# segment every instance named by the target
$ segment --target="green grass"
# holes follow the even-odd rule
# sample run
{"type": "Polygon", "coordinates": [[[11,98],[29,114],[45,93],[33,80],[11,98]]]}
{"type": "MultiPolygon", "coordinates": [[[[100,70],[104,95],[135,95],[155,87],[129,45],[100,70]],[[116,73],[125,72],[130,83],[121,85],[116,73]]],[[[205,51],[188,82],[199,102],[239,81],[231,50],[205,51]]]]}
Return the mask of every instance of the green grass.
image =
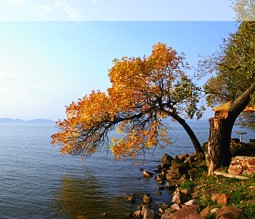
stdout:
{"type": "Polygon", "coordinates": [[[229,198],[228,205],[236,207],[243,210],[241,211],[249,218],[255,218],[255,175],[251,176],[246,180],[233,179],[221,176],[212,176],[208,177],[206,168],[201,168],[197,168],[194,179],[193,181],[187,180],[181,184],[181,188],[184,188],[190,191],[195,199],[196,199],[202,208],[209,206],[214,207],[212,208],[221,207],[217,203],[212,201],[211,198],[213,194],[226,194],[229,198]]]}

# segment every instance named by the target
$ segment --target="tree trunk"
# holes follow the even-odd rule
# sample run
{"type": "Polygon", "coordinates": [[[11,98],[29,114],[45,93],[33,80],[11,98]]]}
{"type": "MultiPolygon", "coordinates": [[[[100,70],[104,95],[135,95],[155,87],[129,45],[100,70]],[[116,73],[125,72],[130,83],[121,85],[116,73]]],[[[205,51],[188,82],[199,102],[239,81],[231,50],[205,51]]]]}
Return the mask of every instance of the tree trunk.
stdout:
{"type": "Polygon", "coordinates": [[[188,135],[190,139],[191,140],[197,154],[198,153],[202,153],[202,154],[205,159],[205,155],[200,143],[197,138],[195,134],[191,128],[186,122],[185,120],[181,118],[177,115],[176,114],[168,113],[171,117],[177,121],[184,129],[188,135]]]}
{"type": "Polygon", "coordinates": [[[215,169],[222,166],[227,166],[230,164],[231,160],[230,142],[232,130],[234,123],[233,119],[227,118],[214,117],[214,118],[209,119],[210,127],[209,139],[208,148],[208,155],[207,159],[209,168],[209,175],[213,175],[214,169],[215,169]]]}
{"type": "Polygon", "coordinates": [[[255,82],[245,91],[236,99],[232,103],[228,110],[215,111],[215,117],[209,120],[210,126],[210,130],[208,148],[207,160],[208,170],[208,175],[213,175],[215,169],[221,166],[227,166],[230,164],[231,160],[230,142],[231,138],[232,129],[234,125],[236,119],[249,103],[251,98],[250,96],[255,90],[255,82]]]}
{"type": "Polygon", "coordinates": [[[196,152],[198,153],[202,153],[205,159],[205,157],[204,152],[199,141],[198,140],[195,134],[188,124],[187,124],[185,120],[181,121],[178,121],[182,126],[188,135],[190,139],[191,140],[196,152]]]}

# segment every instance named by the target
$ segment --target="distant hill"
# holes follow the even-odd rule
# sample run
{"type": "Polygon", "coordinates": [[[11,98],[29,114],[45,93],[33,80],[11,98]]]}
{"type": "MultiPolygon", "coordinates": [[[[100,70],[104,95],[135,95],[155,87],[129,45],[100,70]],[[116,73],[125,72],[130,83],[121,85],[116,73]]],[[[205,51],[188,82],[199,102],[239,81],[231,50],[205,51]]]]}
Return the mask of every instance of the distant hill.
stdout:
{"type": "Polygon", "coordinates": [[[33,123],[55,123],[55,121],[47,119],[33,119],[35,120],[30,120],[26,122],[33,123]]]}
{"type": "Polygon", "coordinates": [[[55,121],[47,119],[42,119],[26,120],[16,119],[4,118],[0,118],[0,123],[40,123],[47,124],[51,124],[55,123],[55,121]]]}

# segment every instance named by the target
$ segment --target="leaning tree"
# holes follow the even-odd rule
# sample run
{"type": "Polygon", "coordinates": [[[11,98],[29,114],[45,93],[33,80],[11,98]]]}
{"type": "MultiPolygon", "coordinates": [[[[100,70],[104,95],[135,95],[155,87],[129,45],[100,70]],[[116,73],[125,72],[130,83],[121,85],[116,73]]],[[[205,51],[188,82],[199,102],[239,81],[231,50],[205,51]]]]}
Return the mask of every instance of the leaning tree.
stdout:
{"type": "Polygon", "coordinates": [[[205,90],[207,94],[207,101],[210,106],[214,106],[218,104],[224,104],[216,110],[214,118],[210,118],[210,131],[208,149],[209,174],[212,174],[214,169],[221,166],[225,166],[229,165],[231,158],[230,143],[232,128],[237,118],[246,107],[250,105],[254,105],[255,91],[255,22],[242,22],[235,34],[230,35],[229,39],[225,41],[221,48],[220,53],[201,63],[205,70],[214,72],[217,74],[209,79],[205,86],[205,90]]]}
{"type": "Polygon", "coordinates": [[[173,49],[162,43],[154,45],[150,56],[141,58],[134,58],[124,57],[120,60],[114,59],[113,66],[109,71],[109,77],[112,85],[106,92],[94,91],[90,94],[85,96],[76,103],[72,103],[66,109],[66,119],[57,123],[60,131],[52,136],[52,143],[62,144],[61,152],[69,154],[80,154],[86,157],[90,155],[106,145],[105,143],[110,140],[110,147],[117,160],[121,157],[135,157],[154,147],[169,144],[168,126],[165,119],[169,117],[178,122],[182,126],[189,136],[194,146],[196,152],[203,152],[199,142],[197,138],[192,130],[185,120],[196,116],[201,118],[202,108],[198,107],[200,96],[200,88],[193,83],[186,73],[188,66],[184,61],[184,55],[178,53],[173,49]],[[117,138],[109,139],[109,132],[116,128],[121,135],[117,138]]]}

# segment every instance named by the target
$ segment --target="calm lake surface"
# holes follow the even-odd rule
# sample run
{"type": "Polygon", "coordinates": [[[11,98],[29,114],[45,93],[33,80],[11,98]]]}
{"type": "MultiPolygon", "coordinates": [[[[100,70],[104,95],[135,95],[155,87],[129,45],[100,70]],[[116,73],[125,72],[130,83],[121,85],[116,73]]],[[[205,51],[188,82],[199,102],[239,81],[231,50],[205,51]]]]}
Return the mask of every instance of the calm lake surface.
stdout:
{"type": "MultiPolygon", "coordinates": [[[[3,219],[15,218],[24,219],[36,218],[40,219],[45,218],[62,218],[93,219],[100,218],[100,213],[107,212],[110,218],[121,218],[129,212],[133,212],[136,208],[138,204],[132,204],[127,202],[127,195],[135,193],[140,197],[146,193],[150,193],[155,203],[156,204],[163,200],[169,204],[171,195],[168,191],[164,191],[160,197],[155,194],[158,186],[154,179],[144,179],[139,168],[143,167],[145,169],[150,170],[159,164],[160,157],[166,152],[173,156],[183,153],[190,153],[194,151],[186,134],[181,127],[174,125],[171,130],[172,140],[174,143],[163,151],[157,151],[152,155],[146,156],[146,164],[142,166],[137,166],[131,165],[132,161],[115,161],[111,155],[106,156],[106,152],[102,152],[83,162],[80,157],[70,156],[61,156],[59,153],[59,147],[50,144],[52,134],[56,132],[55,124],[8,124],[0,123],[0,218],[3,219]]],[[[192,127],[201,142],[207,141],[208,135],[208,123],[194,123],[192,127]]],[[[233,133],[233,137],[240,137],[234,133],[237,131],[248,131],[248,134],[243,136],[243,141],[248,142],[250,138],[255,138],[255,132],[237,127],[235,127],[233,133]]]]}

